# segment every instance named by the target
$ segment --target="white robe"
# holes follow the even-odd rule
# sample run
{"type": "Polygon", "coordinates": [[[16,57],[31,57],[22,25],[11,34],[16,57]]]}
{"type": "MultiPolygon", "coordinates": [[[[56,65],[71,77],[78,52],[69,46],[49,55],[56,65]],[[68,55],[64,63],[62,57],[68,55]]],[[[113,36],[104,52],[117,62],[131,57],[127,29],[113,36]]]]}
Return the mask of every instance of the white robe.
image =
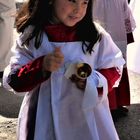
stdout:
{"type": "Polygon", "coordinates": [[[134,36],[134,40],[135,42],[128,45],[127,55],[128,57],[127,56],[127,61],[128,69],[140,74],[140,62],[139,64],[140,56],[140,15],[139,17],[140,9],[140,1],[138,0],[131,0],[130,5],[133,14],[136,22],[136,29],[135,29],[133,34],[134,36]]]}
{"type": "Polygon", "coordinates": [[[13,31],[15,18],[16,10],[15,0],[0,0],[0,71],[3,71],[6,66],[8,65],[10,57],[11,53],[10,55],[10,50],[13,44],[13,31]]]}
{"type": "MultiPolygon", "coordinates": [[[[95,44],[94,51],[91,55],[87,54],[86,55],[82,52],[81,45],[81,41],[69,42],[49,42],[45,33],[43,36],[43,41],[39,49],[35,49],[34,44],[34,40],[31,41],[29,47],[25,47],[21,46],[21,42],[25,39],[26,35],[23,36],[17,40],[17,46],[12,50],[15,54],[11,59],[10,63],[7,67],[4,72],[4,76],[3,81],[5,88],[11,89],[7,83],[8,78],[7,77],[9,73],[15,69],[20,67],[37,58],[43,55],[45,55],[53,51],[55,46],[60,46],[65,58],[63,66],[57,71],[52,73],[50,78],[39,85],[28,93],[19,93],[25,95],[20,111],[19,117],[18,130],[18,140],[26,140],[27,131],[26,128],[26,124],[28,120],[27,116],[29,108],[29,102],[32,102],[31,96],[39,91],[37,109],[35,131],[34,140],[119,140],[110,112],[107,95],[108,91],[107,86],[107,80],[103,75],[96,71],[96,69],[100,69],[114,67],[118,67],[121,71],[123,65],[125,62],[122,56],[121,52],[111,39],[110,35],[103,31],[101,41],[95,44]],[[90,64],[93,70],[91,75],[87,80],[86,88],[84,92],[80,90],[70,80],[65,77],[65,72],[67,68],[67,64],[72,63],[76,63],[80,61],[90,64]],[[103,96],[98,96],[97,87],[103,87],[103,96]]],[[[31,34],[28,30],[25,34],[31,34]]]]}
{"type": "Polygon", "coordinates": [[[120,49],[124,55],[125,58],[126,56],[127,38],[127,33],[131,33],[135,28],[135,21],[131,11],[128,5],[128,4],[127,0],[95,0],[93,4],[93,19],[101,24],[105,29],[111,36],[113,40],[117,45],[120,49]]]}

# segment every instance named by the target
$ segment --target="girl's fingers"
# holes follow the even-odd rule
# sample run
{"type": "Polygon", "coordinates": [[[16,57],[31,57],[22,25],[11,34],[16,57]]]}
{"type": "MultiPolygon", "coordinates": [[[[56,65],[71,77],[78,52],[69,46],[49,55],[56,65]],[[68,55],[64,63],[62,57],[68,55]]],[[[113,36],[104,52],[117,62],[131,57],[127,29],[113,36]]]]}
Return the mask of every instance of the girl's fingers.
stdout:
{"type": "Polygon", "coordinates": [[[61,50],[61,47],[55,47],[53,54],[55,57],[60,58],[64,58],[64,56],[61,50]]]}
{"type": "Polygon", "coordinates": [[[61,66],[63,62],[63,58],[58,58],[60,57],[56,58],[53,54],[47,54],[49,55],[45,56],[43,64],[43,67],[46,68],[44,69],[52,72],[58,70],[61,66]]]}
{"type": "Polygon", "coordinates": [[[77,83],[76,81],[76,86],[80,89],[84,90],[86,86],[86,81],[78,81],[77,83]]]}
{"type": "Polygon", "coordinates": [[[54,52],[51,53],[45,56],[43,65],[45,66],[42,66],[46,68],[44,69],[51,71],[51,72],[55,71],[59,69],[63,63],[64,59],[64,56],[62,52],[61,53],[61,48],[60,47],[58,48],[59,47],[55,48],[54,52]]]}
{"type": "Polygon", "coordinates": [[[60,66],[59,64],[55,64],[53,65],[49,65],[51,66],[47,67],[47,70],[52,72],[57,70],[61,67],[60,66]]]}
{"type": "Polygon", "coordinates": [[[86,80],[80,79],[74,74],[70,77],[70,80],[76,84],[77,88],[82,89],[80,90],[84,90],[86,86],[86,80]]]}
{"type": "Polygon", "coordinates": [[[54,64],[56,63],[61,64],[63,63],[64,59],[63,57],[57,57],[53,55],[55,54],[49,54],[48,59],[47,57],[46,62],[54,64]]]}

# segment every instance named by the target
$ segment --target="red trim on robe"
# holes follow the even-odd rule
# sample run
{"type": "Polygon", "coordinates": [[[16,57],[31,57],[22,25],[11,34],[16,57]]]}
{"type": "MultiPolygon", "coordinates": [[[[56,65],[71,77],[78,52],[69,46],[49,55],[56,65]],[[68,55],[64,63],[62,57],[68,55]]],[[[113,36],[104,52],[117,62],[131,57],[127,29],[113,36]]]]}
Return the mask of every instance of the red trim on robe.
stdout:
{"type": "Polygon", "coordinates": [[[112,90],[115,83],[120,77],[120,75],[117,70],[116,68],[110,68],[106,69],[102,69],[98,71],[107,79],[108,85],[108,91],[110,92],[112,90]]]}
{"type": "Polygon", "coordinates": [[[110,109],[112,110],[116,109],[120,106],[126,106],[130,105],[130,88],[128,76],[127,68],[123,68],[123,71],[121,80],[118,87],[114,88],[113,89],[108,95],[110,109]]]}
{"type": "Polygon", "coordinates": [[[49,41],[56,42],[71,42],[78,41],[78,39],[76,33],[76,26],[72,27],[68,27],[62,24],[54,25],[50,25],[52,24],[45,26],[44,31],[46,32],[49,39],[49,41]]]}
{"type": "Polygon", "coordinates": [[[51,72],[49,72],[49,71],[45,73],[45,78],[42,70],[42,65],[44,56],[42,56],[31,62],[30,62],[27,64],[23,66],[18,70],[14,73],[10,74],[8,78],[9,78],[9,84],[15,91],[20,92],[24,92],[32,90],[37,84],[41,84],[41,83],[49,78],[51,74],[51,72]]]}
{"type": "MultiPolygon", "coordinates": [[[[42,70],[42,64],[44,56],[41,57],[25,65],[21,68],[15,73],[10,75],[9,85],[16,91],[19,92],[23,92],[32,90],[37,84],[41,84],[43,81],[47,80],[50,76],[51,72],[48,72],[46,77],[43,77],[42,70]]],[[[102,69],[98,71],[103,74],[106,78],[108,82],[108,87],[109,91],[113,89],[112,88],[115,83],[115,82],[120,76],[117,71],[116,68],[111,68],[107,69],[102,69]]],[[[98,88],[99,95],[103,94],[102,93],[102,88],[98,88]]]]}

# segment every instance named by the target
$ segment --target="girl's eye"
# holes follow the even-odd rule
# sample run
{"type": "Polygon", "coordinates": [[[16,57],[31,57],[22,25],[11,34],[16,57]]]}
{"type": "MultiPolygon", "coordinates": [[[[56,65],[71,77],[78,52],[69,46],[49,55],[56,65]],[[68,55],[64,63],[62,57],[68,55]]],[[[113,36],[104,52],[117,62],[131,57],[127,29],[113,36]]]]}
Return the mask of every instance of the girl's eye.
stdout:
{"type": "MultiPolygon", "coordinates": [[[[70,2],[76,3],[78,1],[76,0],[67,0],[70,2]]],[[[83,3],[87,5],[88,4],[88,0],[85,0],[83,3]]]]}
{"type": "Polygon", "coordinates": [[[77,1],[75,0],[69,0],[67,1],[75,3],[77,1]]]}
{"type": "Polygon", "coordinates": [[[87,5],[88,4],[88,0],[85,0],[84,3],[85,4],[87,5]]]}

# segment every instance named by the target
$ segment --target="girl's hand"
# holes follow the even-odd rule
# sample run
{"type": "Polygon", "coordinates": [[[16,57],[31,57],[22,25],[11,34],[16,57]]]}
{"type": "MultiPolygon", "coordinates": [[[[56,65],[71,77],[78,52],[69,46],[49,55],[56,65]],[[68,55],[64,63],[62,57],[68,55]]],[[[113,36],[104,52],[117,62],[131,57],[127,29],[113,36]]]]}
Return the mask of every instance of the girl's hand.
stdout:
{"type": "Polygon", "coordinates": [[[70,78],[70,80],[76,84],[77,88],[78,88],[82,90],[84,90],[86,86],[86,79],[82,79],[78,78],[74,73],[70,78]]]}
{"type": "Polygon", "coordinates": [[[64,61],[64,56],[62,52],[60,47],[56,48],[55,48],[54,52],[51,53],[45,56],[43,62],[43,69],[44,71],[48,71],[53,72],[59,69],[63,63],[64,61]]]}

